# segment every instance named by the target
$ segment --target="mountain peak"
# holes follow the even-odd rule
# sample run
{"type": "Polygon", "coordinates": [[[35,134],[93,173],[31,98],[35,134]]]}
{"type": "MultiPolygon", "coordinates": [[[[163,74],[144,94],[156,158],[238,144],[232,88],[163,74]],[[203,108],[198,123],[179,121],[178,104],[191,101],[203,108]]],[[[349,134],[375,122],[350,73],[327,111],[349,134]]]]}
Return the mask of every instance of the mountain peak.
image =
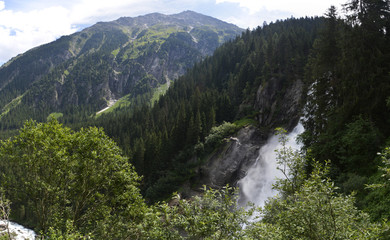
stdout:
{"type": "Polygon", "coordinates": [[[233,24],[225,22],[216,18],[209,16],[190,10],[187,10],[180,13],[171,15],[172,16],[176,18],[182,19],[188,23],[193,22],[193,23],[197,23],[203,25],[213,25],[217,24],[218,28],[227,29],[234,28],[241,29],[242,32],[244,30],[240,28],[233,24]]]}
{"type": "Polygon", "coordinates": [[[197,12],[191,10],[187,10],[176,14],[167,15],[156,12],[136,17],[122,17],[113,22],[120,24],[127,25],[140,25],[144,24],[148,25],[152,25],[164,23],[164,22],[168,24],[174,22],[181,21],[181,25],[201,26],[205,25],[216,26],[225,30],[228,29],[235,29],[235,31],[242,32],[243,30],[235,25],[220,20],[197,12]]]}
{"type": "MultiPolygon", "coordinates": [[[[168,83],[181,75],[196,62],[211,54],[220,44],[240,34],[243,30],[238,27],[192,11],[186,11],[177,14],[165,15],[158,12],[136,17],[122,17],[112,22],[100,22],[81,31],[28,51],[0,69],[0,126],[3,121],[16,122],[12,117],[20,109],[33,109],[38,108],[45,109],[34,116],[35,120],[42,120],[46,118],[45,114],[53,112],[62,113],[76,107],[82,111],[92,114],[107,106],[108,102],[127,96],[134,98],[138,96],[153,92],[155,88],[168,83]],[[8,108],[1,109],[2,105],[8,108]]],[[[18,117],[17,121],[23,122],[22,117],[18,117]]],[[[11,127],[17,127],[16,123],[11,127]]]]}

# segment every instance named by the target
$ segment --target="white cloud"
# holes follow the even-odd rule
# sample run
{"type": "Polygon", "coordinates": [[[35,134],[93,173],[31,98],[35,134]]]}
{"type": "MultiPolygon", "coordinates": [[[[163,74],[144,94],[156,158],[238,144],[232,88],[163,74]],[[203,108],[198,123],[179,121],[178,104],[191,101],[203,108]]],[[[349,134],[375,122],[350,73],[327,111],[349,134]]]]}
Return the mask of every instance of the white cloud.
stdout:
{"type": "Polygon", "coordinates": [[[345,0],[323,0],[319,1],[313,0],[293,0],[295,1],[287,0],[216,0],[216,3],[221,3],[225,2],[238,3],[240,7],[247,8],[250,12],[250,14],[254,14],[262,10],[290,12],[293,13],[294,17],[309,16],[315,15],[319,16],[323,15],[326,11],[331,5],[340,6],[340,4],[345,2],[345,0]]]}
{"type": "Polygon", "coordinates": [[[236,11],[235,15],[221,16],[220,19],[225,21],[228,22],[233,23],[238,26],[245,29],[247,28],[252,29],[262,25],[265,22],[269,23],[271,22],[275,22],[276,20],[285,19],[289,17],[291,17],[292,13],[290,12],[285,12],[276,10],[272,11],[269,11],[265,9],[260,9],[262,10],[252,13],[251,13],[249,9],[245,8],[242,8],[241,11],[236,11]]]}
{"type": "MultiPolygon", "coordinates": [[[[173,13],[175,8],[163,1],[155,0],[145,0],[141,1],[137,0],[71,0],[65,1],[36,0],[32,1],[26,1],[20,10],[8,10],[4,1],[0,1],[0,65],[12,57],[24,52],[33,47],[52,41],[61,36],[70,34],[78,30],[75,26],[86,25],[90,25],[100,21],[108,21],[116,19],[122,16],[136,16],[152,12],[173,13]]],[[[186,0],[183,2],[190,2],[192,1],[186,0]]]]}
{"type": "Polygon", "coordinates": [[[141,1],[137,0],[80,0],[82,1],[73,0],[64,1],[37,0],[33,1],[27,1],[22,7],[23,10],[8,10],[4,1],[0,1],[0,65],[7,61],[12,57],[24,52],[36,46],[52,41],[61,36],[70,34],[78,30],[76,26],[93,24],[99,21],[108,21],[116,19],[122,16],[135,16],[151,12],[170,12],[174,9],[165,6],[163,1],[153,0],[145,0],[141,1]],[[33,9],[35,5],[38,9],[33,9]]]}
{"type": "Polygon", "coordinates": [[[305,0],[201,0],[194,1],[190,0],[66,0],[20,0],[10,3],[11,9],[7,4],[7,0],[0,0],[0,65],[12,57],[24,52],[31,48],[54,40],[63,35],[67,35],[79,30],[78,27],[91,25],[99,21],[111,21],[123,16],[129,16],[133,17],[153,12],[168,14],[177,13],[184,10],[192,10],[219,18],[244,28],[253,28],[261,24],[265,21],[269,22],[278,19],[284,19],[293,15],[297,17],[308,15],[322,15],[331,4],[335,5],[346,0],[325,0],[321,1],[305,0]]]}
{"type": "MultiPolygon", "coordinates": [[[[104,0],[83,0],[77,2],[72,6],[71,11],[70,17],[72,22],[76,24],[92,24],[98,21],[107,21],[116,19],[122,16],[136,16],[152,12],[159,12],[163,13],[167,12],[169,8],[166,8],[164,3],[167,1],[149,0],[145,0],[141,1],[137,0],[112,0],[108,1],[104,0]]],[[[170,5],[170,3],[166,5],[170,5]]]]}
{"type": "Polygon", "coordinates": [[[7,10],[6,9],[0,10],[0,63],[7,61],[12,57],[24,52],[31,48],[54,40],[60,36],[70,34],[76,31],[69,19],[69,10],[59,6],[57,7],[50,7],[39,10],[33,10],[26,12],[7,10]]]}

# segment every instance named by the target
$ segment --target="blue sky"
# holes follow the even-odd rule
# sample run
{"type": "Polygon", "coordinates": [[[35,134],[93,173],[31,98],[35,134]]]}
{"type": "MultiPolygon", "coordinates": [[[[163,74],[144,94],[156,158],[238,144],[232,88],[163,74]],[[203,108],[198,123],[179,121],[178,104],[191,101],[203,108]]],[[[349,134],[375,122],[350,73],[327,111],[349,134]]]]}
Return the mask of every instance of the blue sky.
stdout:
{"type": "Polygon", "coordinates": [[[346,2],[346,0],[233,0],[108,0],[0,0],[0,65],[17,55],[39,45],[53,41],[63,35],[68,35],[100,21],[111,21],[123,16],[134,17],[153,12],[168,14],[178,13],[185,10],[191,10],[235,24],[240,27],[252,29],[260,25],[265,21],[269,22],[291,17],[316,16],[321,16],[331,5],[335,5],[341,13],[341,4],[346,2]]]}

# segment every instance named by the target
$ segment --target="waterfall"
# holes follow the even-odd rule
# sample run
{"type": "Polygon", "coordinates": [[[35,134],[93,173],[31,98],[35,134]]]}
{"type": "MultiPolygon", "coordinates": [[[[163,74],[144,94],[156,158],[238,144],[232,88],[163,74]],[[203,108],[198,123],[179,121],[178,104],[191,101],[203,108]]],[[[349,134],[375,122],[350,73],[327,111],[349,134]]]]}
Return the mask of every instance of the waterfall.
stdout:
{"type": "Polygon", "coordinates": [[[0,236],[2,233],[6,233],[7,231],[5,228],[7,225],[12,236],[11,239],[16,240],[34,240],[36,236],[35,232],[32,230],[26,228],[21,225],[18,224],[13,222],[7,222],[3,220],[0,220],[0,236]],[[3,228],[4,226],[4,230],[3,228]]]}
{"type": "MultiPolygon", "coordinates": [[[[275,150],[282,147],[278,141],[278,136],[275,135],[268,139],[266,144],[260,148],[258,157],[252,167],[248,170],[247,175],[238,182],[240,193],[238,203],[242,206],[246,205],[246,203],[251,202],[258,206],[263,207],[267,199],[274,196],[277,192],[272,187],[273,182],[274,184],[276,178],[283,178],[283,174],[277,168],[275,150]]],[[[286,145],[290,146],[294,149],[299,149],[300,147],[295,140],[297,136],[304,131],[302,124],[298,122],[298,125],[294,128],[292,132],[287,135],[289,140],[286,145]]]]}

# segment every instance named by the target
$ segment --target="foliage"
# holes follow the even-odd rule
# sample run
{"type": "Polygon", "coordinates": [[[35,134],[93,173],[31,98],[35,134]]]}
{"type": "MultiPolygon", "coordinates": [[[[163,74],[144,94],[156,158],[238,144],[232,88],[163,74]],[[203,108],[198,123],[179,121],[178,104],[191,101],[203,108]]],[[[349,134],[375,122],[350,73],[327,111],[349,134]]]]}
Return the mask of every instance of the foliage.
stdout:
{"type": "Polygon", "coordinates": [[[173,209],[173,215],[176,216],[172,221],[174,226],[179,229],[180,232],[184,233],[185,239],[241,239],[243,236],[242,225],[248,223],[247,220],[251,212],[247,212],[242,208],[236,207],[237,199],[233,196],[237,196],[237,192],[234,193],[232,188],[227,186],[220,190],[213,190],[204,188],[204,192],[202,196],[196,196],[189,200],[184,200],[177,196],[176,198],[177,204],[173,209]]]}
{"type": "Polygon", "coordinates": [[[357,206],[369,212],[373,220],[379,221],[390,216],[388,196],[389,188],[377,188],[370,191],[364,188],[365,184],[380,185],[384,183],[376,169],[380,161],[376,154],[383,146],[387,146],[386,139],[390,137],[388,99],[390,87],[390,68],[389,61],[390,57],[389,18],[390,6],[387,1],[379,0],[349,0],[344,6],[345,20],[338,16],[336,7],[331,7],[326,14],[325,25],[316,40],[305,70],[305,77],[308,90],[304,122],[305,132],[302,139],[306,149],[310,151],[310,155],[322,163],[331,158],[332,162],[330,176],[340,188],[339,191],[348,194],[356,191],[357,206]]]}
{"type": "Polygon", "coordinates": [[[150,101],[151,105],[152,107],[154,103],[157,102],[160,97],[165,94],[168,89],[170,85],[170,83],[166,83],[160,86],[155,89],[154,90],[153,95],[150,101]]]}
{"type": "MultiPolygon", "coordinates": [[[[255,223],[247,229],[248,235],[254,239],[366,239],[377,239],[381,237],[386,228],[380,223],[371,223],[369,215],[359,210],[354,206],[355,202],[353,195],[345,196],[337,192],[338,188],[334,184],[327,176],[329,173],[330,167],[328,163],[322,164],[316,161],[311,161],[312,170],[307,179],[303,178],[301,165],[304,161],[303,156],[296,155],[292,150],[284,147],[278,151],[278,160],[279,170],[285,173],[287,169],[294,173],[296,178],[300,180],[297,184],[293,184],[292,178],[285,174],[286,179],[279,179],[277,183],[273,186],[284,194],[277,197],[268,202],[262,212],[263,216],[263,220],[255,223]],[[286,189],[291,190],[286,193],[286,189]]],[[[281,130],[278,131],[282,134],[280,138],[281,143],[285,142],[285,133],[281,130]]]]}
{"type": "Polygon", "coordinates": [[[5,226],[5,229],[0,229],[0,239],[11,239],[9,228],[8,226],[9,222],[10,210],[11,212],[10,206],[11,204],[9,200],[5,198],[4,192],[2,188],[0,188],[0,225],[5,226]]]}
{"type": "Polygon", "coordinates": [[[283,179],[278,179],[274,187],[280,191],[284,195],[289,195],[293,194],[299,190],[303,183],[306,178],[305,169],[306,159],[300,154],[298,150],[294,150],[290,147],[287,147],[286,145],[288,141],[287,132],[282,128],[277,128],[276,130],[279,137],[279,143],[281,144],[281,148],[276,150],[276,157],[277,169],[282,172],[285,178],[283,179]]]}
{"type": "Polygon", "coordinates": [[[349,172],[353,172],[357,173],[361,175],[369,175],[366,173],[371,173],[375,171],[376,164],[371,164],[375,156],[376,151],[380,145],[382,141],[382,135],[378,129],[372,121],[365,119],[360,115],[356,120],[346,124],[346,127],[344,133],[341,137],[341,143],[339,149],[338,157],[340,160],[340,164],[343,168],[349,172]],[[372,159],[372,161],[368,161],[368,159],[372,159]]]}
{"type": "Polygon", "coordinates": [[[238,129],[238,127],[234,124],[227,122],[223,122],[221,125],[213,127],[210,131],[210,133],[205,139],[205,145],[208,147],[214,148],[218,146],[222,141],[225,137],[232,136],[238,129]]]}
{"type": "MultiPolygon", "coordinates": [[[[123,108],[118,111],[114,111],[109,114],[103,114],[95,120],[83,124],[103,127],[108,135],[113,138],[130,158],[138,173],[144,176],[142,191],[147,197],[158,196],[163,197],[158,199],[147,199],[152,201],[166,199],[158,193],[168,193],[168,197],[173,186],[178,186],[178,180],[181,176],[182,169],[189,160],[195,158],[194,151],[200,158],[199,153],[206,152],[212,152],[218,143],[226,136],[210,134],[212,127],[221,125],[225,122],[233,122],[246,116],[253,120],[247,121],[238,121],[237,124],[255,123],[260,113],[256,111],[256,96],[258,88],[268,84],[272,81],[279,82],[283,90],[277,94],[281,98],[288,87],[292,85],[303,73],[307,60],[307,56],[318,30],[322,23],[322,18],[307,18],[293,19],[282,21],[260,27],[253,31],[247,31],[235,39],[227,42],[215,51],[213,57],[208,57],[198,63],[184,75],[172,83],[164,95],[151,107],[148,101],[143,103],[132,104],[133,108],[123,108]]],[[[174,36],[181,39],[186,38],[186,34],[174,36]]],[[[269,131],[269,126],[263,126],[265,131],[269,131]]]]}
{"type": "Polygon", "coordinates": [[[150,208],[152,212],[148,216],[143,224],[144,238],[147,239],[242,239],[245,237],[241,226],[248,223],[247,219],[252,212],[236,207],[237,199],[237,192],[233,188],[226,186],[225,188],[218,190],[204,188],[202,193],[189,199],[182,199],[177,193],[169,204],[161,203],[150,208]]]}
{"type": "Polygon", "coordinates": [[[74,132],[67,128],[63,127],[53,118],[50,122],[46,123],[27,122],[18,135],[11,139],[1,142],[0,150],[1,162],[1,185],[12,202],[13,213],[11,217],[27,225],[32,226],[46,234],[50,227],[64,231],[69,228],[69,220],[74,225],[74,229],[88,235],[111,238],[118,234],[125,235],[127,231],[133,232],[132,226],[142,219],[144,204],[139,192],[138,183],[140,179],[114,142],[105,135],[101,129],[94,128],[82,129],[78,132],[74,132]]]}
{"type": "Polygon", "coordinates": [[[273,236],[273,239],[378,239],[381,235],[384,229],[381,224],[371,223],[368,215],[355,207],[353,196],[344,196],[336,193],[337,189],[331,181],[325,177],[329,170],[329,165],[323,166],[317,162],[313,162],[313,170],[309,177],[303,184],[300,189],[286,199],[279,198],[265,206],[264,214],[272,214],[272,216],[268,216],[266,221],[255,223],[249,230],[253,237],[258,233],[263,234],[259,239],[266,239],[265,236],[273,236]]]}
{"type": "Polygon", "coordinates": [[[237,127],[241,128],[249,125],[256,126],[258,125],[258,121],[256,120],[256,116],[260,113],[256,112],[252,112],[251,114],[244,117],[235,121],[234,122],[235,125],[237,125],[237,127]]]}
{"type": "Polygon", "coordinates": [[[64,114],[60,113],[55,112],[51,113],[47,118],[47,122],[48,121],[52,118],[54,118],[58,120],[59,119],[64,116],[62,115],[64,114]]]}
{"type": "MultiPolygon", "coordinates": [[[[382,152],[377,154],[381,156],[382,162],[384,166],[382,167],[380,167],[380,169],[383,173],[382,178],[383,176],[386,180],[390,180],[390,147],[386,147],[382,152]]],[[[388,184],[384,184],[386,185],[381,185],[384,187],[388,187],[388,184]]]]}
{"type": "Polygon", "coordinates": [[[114,143],[106,137],[102,131],[96,128],[85,129],[75,132],[63,127],[54,119],[47,123],[27,122],[17,137],[1,143],[1,153],[2,159],[6,158],[9,162],[1,162],[2,169],[10,168],[13,173],[3,171],[2,180],[4,188],[15,202],[13,206],[17,212],[22,204],[26,204],[25,211],[29,217],[36,215],[36,220],[47,228],[42,228],[43,236],[52,239],[379,239],[387,228],[382,223],[370,223],[369,215],[354,207],[354,197],[340,194],[334,184],[327,176],[329,172],[329,165],[313,161],[311,165],[313,169],[307,179],[301,170],[305,157],[284,146],[287,140],[285,131],[279,130],[282,146],[277,155],[279,168],[285,175],[287,179],[279,179],[275,187],[284,194],[271,199],[261,211],[263,218],[255,221],[249,221],[255,210],[251,205],[244,208],[237,207],[237,190],[228,186],[219,190],[204,188],[202,193],[189,199],[182,199],[179,195],[175,195],[170,204],[160,203],[150,206],[144,204],[137,185],[139,179],[132,168],[120,154],[114,143]],[[24,191],[15,193],[11,191],[17,186],[24,191]],[[26,176],[18,175],[18,171],[24,172],[26,176]],[[28,167],[31,174],[22,168],[28,167]],[[82,212],[77,212],[78,208],[83,208],[82,212]]]}
{"type": "Polygon", "coordinates": [[[389,200],[388,196],[390,192],[390,187],[389,183],[390,177],[390,147],[385,147],[378,155],[380,156],[382,163],[379,167],[379,172],[371,178],[370,184],[365,185],[369,191],[368,195],[363,199],[366,203],[368,213],[369,212],[373,219],[377,221],[381,219],[388,219],[390,216],[389,200]]]}
{"type": "Polygon", "coordinates": [[[390,134],[388,126],[389,112],[386,105],[386,101],[390,87],[389,82],[389,71],[390,67],[388,59],[390,58],[388,30],[389,24],[389,3],[381,0],[375,1],[353,0],[347,2],[344,6],[346,13],[345,21],[338,16],[336,7],[331,7],[326,14],[326,20],[325,25],[314,45],[306,70],[306,80],[309,89],[307,99],[306,111],[304,142],[306,148],[310,148],[312,156],[321,161],[332,159],[332,167],[331,174],[336,178],[341,174],[356,173],[364,178],[375,172],[375,154],[390,134]]]}
{"type": "MultiPolygon", "coordinates": [[[[199,143],[197,153],[207,146],[201,144],[210,133],[211,128],[224,122],[231,122],[249,115],[252,120],[237,122],[243,124],[255,122],[259,113],[255,108],[257,90],[273,81],[279,82],[283,90],[277,94],[279,99],[298,78],[302,79],[309,52],[319,28],[324,21],[320,18],[293,18],[260,27],[253,31],[247,31],[233,40],[228,41],[215,51],[214,56],[204,58],[182,77],[175,79],[197,60],[201,60],[201,55],[195,48],[192,36],[198,40],[196,46],[209,49],[216,47],[221,39],[225,40],[236,33],[221,23],[218,28],[205,24],[199,27],[179,29],[179,33],[174,32],[174,27],[160,23],[147,29],[125,18],[119,20],[115,27],[110,23],[100,23],[82,32],[61,39],[55,42],[63,47],[62,56],[54,66],[49,59],[42,59],[51,68],[42,68],[39,72],[40,79],[30,79],[35,75],[30,72],[33,67],[27,64],[32,59],[21,56],[20,61],[24,60],[29,74],[24,78],[14,77],[23,81],[23,89],[19,91],[19,85],[13,83],[7,86],[4,91],[11,87],[15,92],[0,95],[0,105],[7,104],[30,88],[30,82],[32,88],[23,97],[18,105],[0,120],[0,130],[17,129],[27,117],[41,121],[46,121],[46,116],[54,112],[60,112],[64,115],[58,120],[74,129],[89,126],[103,127],[106,133],[115,140],[134,166],[139,174],[144,176],[142,192],[156,192],[157,187],[168,186],[169,182],[158,184],[160,178],[175,179],[167,176],[177,175],[176,166],[183,166],[192,156],[185,158],[195,145],[199,143]],[[108,97],[129,96],[116,104],[117,108],[106,112],[95,119],[93,114],[106,106],[108,97]],[[158,101],[154,101],[159,95],[155,88],[169,80],[175,81],[158,101]],[[152,72],[148,71],[146,66],[156,66],[152,72]],[[40,110],[30,107],[29,103],[34,103],[40,110]],[[126,26],[118,29],[123,22],[126,26]],[[159,59],[157,66],[154,59],[159,59]],[[151,99],[156,104],[150,104],[151,99]],[[168,59],[175,59],[173,63],[168,59]],[[111,91],[106,90],[107,85],[111,91]]],[[[8,68],[5,78],[21,67],[16,60],[8,68]]],[[[199,21],[194,13],[184,13],[199,21]]],[[[172,189],[159,189],[164,193],[172,189]]],[[[27,56],[33,57],[35,52],[27,56]]]]}
{"type": "MultiPolygon", "coordinates": [[[[16,129],[26,116],[43,121],[52,112],[63,112],[62,121],[76,129],[89,125],[102,127],[117,142],[129,159],[122,157],[120,149],[97,128],[88,128],[75,132],[54,122],[43,124],[29,121],[14,139],[1,142],[0,153],[0,184],[12,202],[12,217],[42,230],[50,236],[68,238],[84,236],[109,239],[122,238],[142,239],[213,238],[228,236],[270,239],[320,239],[371,238],[380,233],[381,225],[368,222],[368,216],[355,208],[355,196],[360,199],[358,207],[365,207],[376,221],[389,216],[387,180],[374,173],[377,164],[376,153],[390,136],[389,121],[390,62],[389,39],[389,5],[387,1],[351,0],[345,5],[346,19],[339,18],[336,7],[331,7],[323,18],[290,19],[265,25],[227,42],[173,83],[163,96],[151,107],[152,89],[170,77],[162,70],[158,75],[148,74],[142,65],[148,63],[149,57],[158,57],[163,65],[173,51],[185,52],[191,49],[192,38],[187,29],[171,35],[172,27],[168,26],[165,33],[159,34],[155,28],[114,29],[115,34],[111,34],[109,24],[98,24],[106,30],[97,34],[97,27],[85,32],[56,40],[54,45],[49,44],[31,51],[7,64],[7,68],[0,69],[1,130],[16,129]],[[173,208],[163,203],[146,208],[137,188],[139,179],[128,161],[132,163],[139,174],[144,175],[141,187],[144,194],[152,201],[170,194],[193,175],[191,159],[208,147],[213,148],[232,132],[235,126],[223,122],[232,122],[256,111],[254,119],[261,115],[254,108],[258,89],[274,81],[280,82],[282,87],[276,98],[282,98],[284,93],[297,79],[304,79],[307,90],[304,124],[306,130],[302,138],[308,159],[283,147],[278,153],[279,168],[287,178],[279,180],[275,186],[281,193],[280,197],[270,201],[265,210],[263,220],[248,227],[244,232],[227,233],[224,229],[229,223],[222,221],[223,226],[217,226],[215,219],[230,218],[234,230],[242,216],[237,216],[237,222],[219,209],[228,209],[220,205],[228,195],[213,191],[193,200],[176,199],[181,204],[173,208]],[[92,99],[89,94],[95,86],[103,86],[105,79],[113,77],[127,79],[119,96],[128,95],[129,106],[91,120],[90,115],[106,103],[103,90],[92,99]],[[70,94],[63,96],[59,109],[48,105],[47,99],[56,99],[59,86],[70,94]],[[378,187],[364,198],[366,191],[361,188],[368,181],[378,187]],[[358,190],[357,195],[345,196],[339,192],[349,193],[358,190]],[[312,156],[325,165],[310,161],[312,156]],[[7,83],[8,76],[13,76],[14,81],[7,83]],[[184,226],[190,222],[199,227],[184,226]],[[70,100],[77,95],[77,103],[70,100]],[[332,166],[325,162],[332,158],[332,166]],[[39,108],[32,110],[29,103],[39,108]],[[78,56],[68,60],[65,56],[78,56]],[[205,207],[206,203],[216,207],[205,207]]],[[[192,34],[198,38],[203,36],[215,43],[219,38],[206,27],[193,30],[192,34]]],[[[200,59],[196,52],[189,58],[176,57],[181,60],[170,68],[184,70],[192,60],[200,59]]],[[[388,163],[384,163],[383,170],[388,171],[388,163]]],[[[208,41],[198,41],[200,46],[208,41]]],[[[387,158],[387,148],[383,154],[387,158]]]]}
{"type": "Polygon", "coordinates": [[[72,240],[89,239],[89,236],[86,236],[76,231],[73,224],[70,220],[67,220],[65,226],[65,230],[57,229],[50,227],[45,235],[46,238],[56,240],[72,240]]]}

